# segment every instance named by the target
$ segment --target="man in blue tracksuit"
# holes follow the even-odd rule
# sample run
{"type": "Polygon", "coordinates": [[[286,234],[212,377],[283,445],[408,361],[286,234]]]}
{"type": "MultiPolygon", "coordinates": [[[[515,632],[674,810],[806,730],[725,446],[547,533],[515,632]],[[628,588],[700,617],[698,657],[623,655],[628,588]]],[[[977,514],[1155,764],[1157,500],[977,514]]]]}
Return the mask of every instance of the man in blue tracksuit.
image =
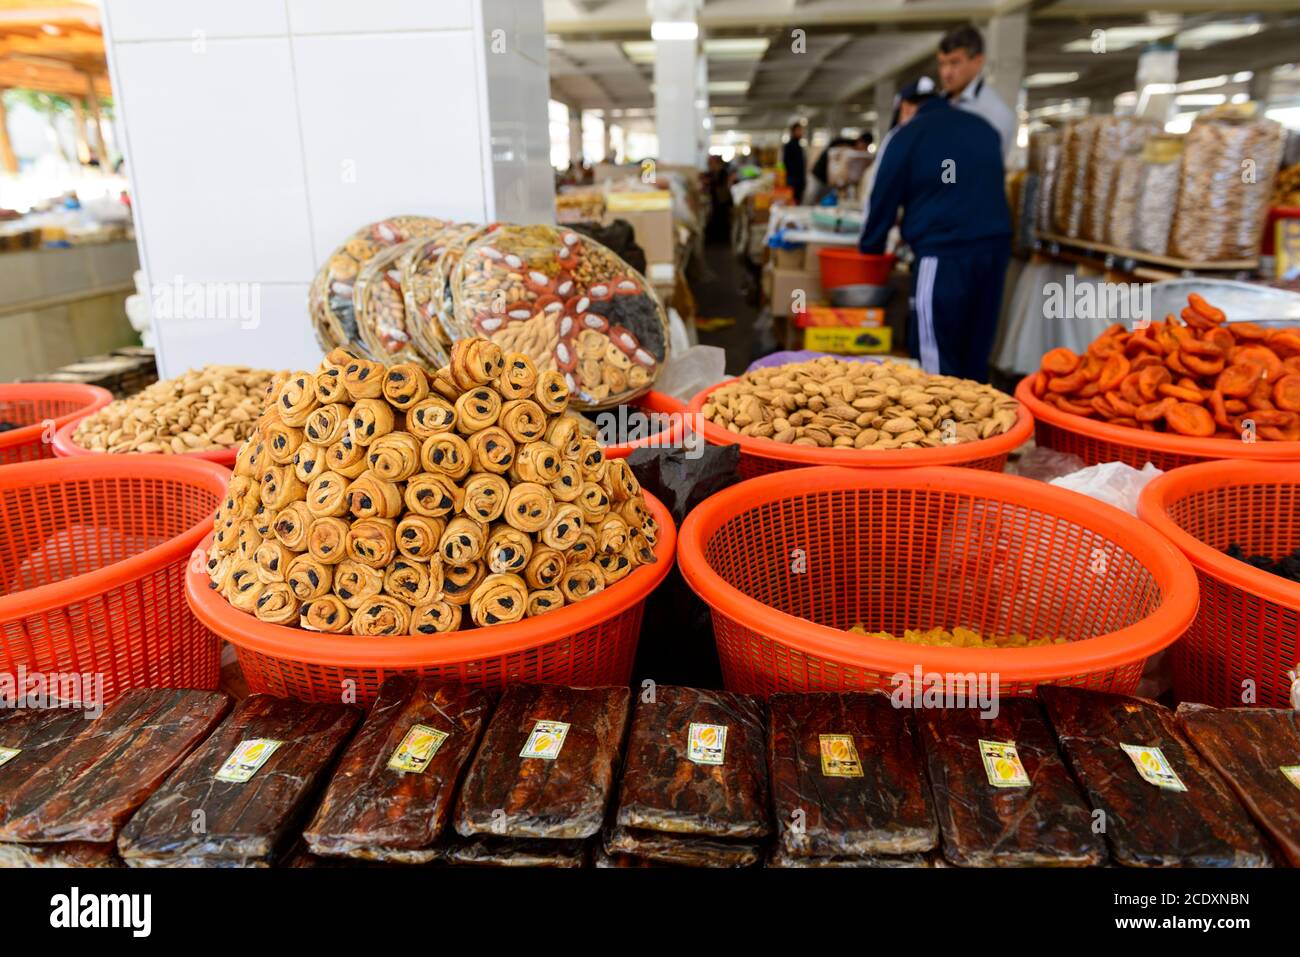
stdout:
{"type": "Polygon", "coordinates": [[[903,93],[905,122],[892,132],[887,149],[880,155],[859,247],[863,253],[880,254],[902,207],[901,235],[915,255],[912,304],[908,330],[908,348],[927,371],[987,381],[989,357],[994,343],[1010,249],[1011,223],[1005,191],[1001,143],[998,132],[981,116],[952,106],[929,84],[915,84],[903,93]]]}

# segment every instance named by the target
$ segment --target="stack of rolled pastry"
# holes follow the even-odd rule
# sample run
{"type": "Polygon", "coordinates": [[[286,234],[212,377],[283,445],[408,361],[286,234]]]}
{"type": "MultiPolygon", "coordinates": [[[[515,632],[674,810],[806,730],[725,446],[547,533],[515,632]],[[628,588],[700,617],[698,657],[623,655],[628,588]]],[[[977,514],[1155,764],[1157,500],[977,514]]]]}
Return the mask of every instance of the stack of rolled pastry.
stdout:
{"type": "Polygon", "coordinates": [[[274,391],[253,435],[240,450],[226,497],[216,515],[208,566],[212,585],[234,606],[265,621],[323,632],[375,635],[430,634],[514,622],[583,600],[620,581],[639,565],[653,561],[658,527],[626,462],[606,459],[596,439],[586,437],[568,406],[567,387],[558,372],[538,373],[527,355],[503,352],[488,340],[474,339],[456,343],[449,365],[431,374],[413,363],[387,367],[336,348],[315,373],[293,372],[274,391]]]}

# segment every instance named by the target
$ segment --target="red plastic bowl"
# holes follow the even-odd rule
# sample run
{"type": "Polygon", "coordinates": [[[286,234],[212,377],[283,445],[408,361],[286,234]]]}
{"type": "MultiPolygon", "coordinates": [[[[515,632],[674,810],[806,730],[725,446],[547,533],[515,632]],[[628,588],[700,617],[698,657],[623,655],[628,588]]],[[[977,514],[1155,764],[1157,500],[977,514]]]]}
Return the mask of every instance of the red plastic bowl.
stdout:
{"type": "Polygon", "coordinates": [[[0,465],[51,458],[56,455],[46,432],[50,422],[57,429],[109,404],[114,398],[109,391],[98,386],[70,383],[17,383],[0,385],[0,420],[7,421],[20,427],[0,433],[0,465]]]}
{"type": "MultiPolygon", "coordinates": [[[[54,434],[53,445],[55,456],[61,458],[72,458],[84,456],[106,454],[83,448],[74,441],[73,436],[80,422],[80,418],[58,429],[54,434]]],[[[238,452],[238,447],[231,448],[191,452],[169,455],[165,457],[187,458],[211,461],[228,468],[233,468],[238,452]]],[[[138,454],[163,455],[161,453],[129,453],[138,454]]]]}
{"type": "Polygon", "coordinates": [[[880,255],[862,254],[851,248],[824,247],[818,249],[821,283],[824,289],[850,285],[885,285],[893,268],[896,258],[893,254],[880,255]]]}

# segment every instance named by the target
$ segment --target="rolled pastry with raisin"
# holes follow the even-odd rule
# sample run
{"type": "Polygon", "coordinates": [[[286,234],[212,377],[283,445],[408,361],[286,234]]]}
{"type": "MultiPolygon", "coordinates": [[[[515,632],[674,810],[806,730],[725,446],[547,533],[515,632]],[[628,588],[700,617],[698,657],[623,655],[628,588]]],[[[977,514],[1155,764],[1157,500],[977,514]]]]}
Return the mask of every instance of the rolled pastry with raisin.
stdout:
{"type": "Polygon", "coordinates": [[[545,434],[545,440],[558,450],[564,458],[577,460],[581,450],[582,433],[577,417],[571,414],[565,414],[551,420],[545,434]]]}
{"type": "Polygon", "coordinates": [[[548,546],[539,546],[534,549],[525,569],[524,576],[527,583],[532,589],[549,589],[557,585],[566,567],[565,554],[548,546]]]}
{"type": "Polygon", "coordinates": [[[229,552],[234,550],[237,544],[237,540],[239,523],[232,517],[226,517],[217,519],[214,525],[214,545],[222,552],[229,552]]]}
{"type": "Polygon", "coordinates": [[[481,627],[515,622],[522,619],[527,609],[528,589],[523,579],[514,574],[491,574],[486,577],[473,592],[469,605],[472,620],[481,627]]]}
{"type": "Polygon", "coordinates": [[[353,356],[344,368],[343,383],[349,398],[354,402],[365,399],[376,399],[382,397],[385,374],[385,367],[380,363],[353,356]]]}
{"type": "Polygon", "coordinates": [[[458,427],[461,432],[466,434],[478,431],[495,424],[500,414],[502,404],[500,395],[491,387],[485,385],[476,387],[462,394],[456,401],[455,405],[458,427]]]}
{"type": "Polygon", "coordinates": [[[582,510],[586,521],[590,525],[599,526],[610,510],[611,504],[609,495],[599,484],[591,482],[584,482],[581,493],[578,498],[577,503],[582,510]]]}
{"type": "Polygon", "coordinates": [[[310,415],[304,427],[305,437],[311,442],[323,447],[327,447],[342,438],[348,432],[351,410],[351,406],[343,403],[332,403],[327,405],[317,407],[310,415]]]}
{"type": "Polygon", "coordinates": [[[396,518],[401,514],[403,503],[403,491],[398,484],[380,478],[368,469],[355,479],[348,485],[346,495],[348,510],[357,519],[371,518],[396,518]]]}
{"type": "Polygon", "coordinates": [[[327,594],[303,603],[299,610],[300,614],[299,623],[302,628],[313,631],[327,633],[345,633],[350,629],[351,611],[337,595],[327,594]]]}
{"type": "Polygon", "coordinates": [[[224,594],[231,605],[238,610],[250,613],[254,613],[256,602],[266,586],[261,577],[259,568],[254,559],[242,559],[234,562],[227,579],[224,594]]]}
{"type": "Polygon", "coordinates": [[[237,524],[237,542],[235,552],[240,558],[252,558],[255,551],[263,540],[263,536],[258,532],[256,523],[251,519],[244,519],[237,524]]]}
{"type": "Polygon", "coordinates": [[[464,439],[453,433],[447,432],[436,434],[424,440],[421,449],[421,465],[426,472],[439,473],[458,481],[462,479],[469,473],[472,463],[472,453],[464,439]]]}
{"type": "Polygon", "coordinates": [[[273,420],[265,424],[265,440],[267,444],[267,454],[270,461],[280,465],[289,465],[293,463],[294,454],[305,438],[303,429],[287,425],[283,421],[273,420]]]}
{"type": "Polygon", "coordinates": [[[628,538],[627,553],[638,564],[651,564],[657,560],[654,551],[653,544],[641,529],[635,526],[628,526],[628,538]]]}
{"type": "Polygon", "coordinates": [[[383,398],[377,399],[362,399],[353,404],[349,419],[349,436],[355,444],[366,447],[394,430],[395,419],[392,407],[383,398]]]}
{"type": "Polygon", "coordinates": [[[514,528],[503,522],[497,522],[490,530],[486,547],[485,558],[490,572],[497,574],[508,573],[522,574],[531,558],[533,547],[531,536],[514,528]]]}
{"type": "Polygon", "coordinates": [[[235,477],[250,477],[258,474],[258,466],[253,462],[255,447],[259,440],[256,433],[245,440],[238,450],[233,470],[235,477]]]}
{"type": "Polygon", "coordinates": [[[624,501],[618,505],[617,510],[619,514],[630,527],[645,528],[648,524],[652,524],[657,532],[657,524],[652,513],[646,504],[643,497],[637,496],[624,501]]]}
{"type": "Polygon", "coordinates": [[[453,345],[447,370],[453,383],[460,392],[465,392],[498,378],[504,369],[504,356],[499,346],[485,339],[463,339],[453,345]]]}
{"type": "Polygon", "coordinates": [[[284,582],[288,566],[296,554],[273,538],[267,538],[258,547],[254,553],[253,560],[257,567],[259,577],[264,584],[284,582]]]}
{"type": "Polygon", "coordinates": [[[439,544],[439,552],[444,562],[450,565],[465,565],[481,558],[484,554],[487,542],[487,527],[468,517],[462,515],[451,519],[448,523],[439,544]]]}
{"type": "Polygon", "coordinates": [[[298,552],[306,552],[310,526],[314,517],[306,501],[298,501],[290,504],[278,511],[272,521],[272,528],[275,538],[291,551],[298,552]]]}
{"type": "Polygon", "coordinates": [[[340,366],[329,366],[318,371],[315,377],[315,388],[318,401],[321,405],[346,402],[349,397],[344,381],[344,368],[340,366]]]}
{"type": "Polygon", "coordinates": [[[409,634],[411,608],[406,603],[387,595],[378,595],[369,599],[354,611],[350,627],[353,635],[365,637],[409,634]]]}
{"type": "Polygon", "coordinates": [[[300,428],[305,424],[310,414],[319,404],[315,386],[315,376],[306,372],[298,372],[291,375],[280,388],[275,405],[280,421],[289,426],[300,428]]]}
{"type": "Polygon", "coordinates": [[[370,471],[380,478],[392,482],[402,482],[420,470],[421,466],[420,460],[421,441],[407,432],[391,432],[377,440],[367,448],[367,461],[370,471]]]}
{"type": "Polygon", "coordinates": [[[589,437],[581,439],[578,463],[585,481],[598,483],[604,478],[606,465],[606,461],[603,450],[598,441],[589,437]]]}
{"type": "Polygon", "coordinates": [[[384,570],[397,555],[396,542],[396,523],[393,519],[372,517],[360,519],[352,524],[347,535],[346,548],[348,557],[354,561],[372,568],[384,570]]]}
{"type": "Polygon", "coordinates": [[[560,477],[561,458],[558,452],[550,443],[543,441],[536,441],[520,447],[515,455],[515,463],[510,472],[516,482],[530,482],[548,486],[560,477]]]}
{"type": "Polygon", "coordinates": [[[312,515],[316,518],[341,516],[347,514],[347,492],[349,481],[334,471],[326,471],[317,476],[308,487],[305,502],[312,515]]]}
{"type": "Polygon", "coordinates": [[[576,541],[563,555],[566,564],[577,564],[583,562],[593,561],[598,553],[596,530],[585,524],[576,541]]]}
{"type": "Polygon", "coordinates": [[[382,593],[383,581],[382,572],[349,559],[336,566],[334,574],[333,591],[349,609],[356,610],[366,601],[382,593]]]}
{"type": "Polygon", "coordinates": [[[563,593],[557,588],[545,588],[532,591],[528,594],[526,608],[526,617],[536,617],[559,608],[565,604],[563,593]]]}
{"type": "Polygon", "coordinates": [[[441,594],[443,586],[443,576],[442,565],[437,562],[427,563],[399,557],[390,565],[385,573],[383,589],[386,594],[398,598],[409,605],[418,606],[427,604],[438,599],[441,594]]]}
{"type": "Polygon", "coordinates": [[[286,581],[296,598],[303,602],[314,599],[330,593],[333,582],[333,566],[320,561],[309,554],[296,555],[290,563],[286,577],[286,581]]]}
{"type": "Polygon", "coordinates": [[[271,525],[274,513],[259,503],[252,519],[254,523],[257,534],[264,540],[273,536],[271,525]]]}
{"type": "Polygon", "coordinates": [[[209,554],[205,567],[209,580],[209,588],[220,592],[226,587],[235,563],[238,559],[235,554],[218,554],[214,548],[209,554]]]}
{"type": "Polygon", "coordinates": [[[513,400],[529,398],[533,395],[536,385],[538,373],[535,364],[529,356],[521,352],[508,352],[503,357],[503,369],[496,381],[497,391],[507,400],[513,400]]]}
{"type": "Polygon", "coordinates": [[[473,383],[463,388],[457,385],[452,376],[449,364],[437,370],[432,376],[430,385],[432,392],[453,403],[462,392],[479,383],[473,383]]]}
{"type": "Polygon", "coordinates": [[[596,564],[600,569],[606,586],[612,585],[626,577],[631,571],[634,566],[632,561],[626,551],[610,553],[601,553],[596,560],[596,564]]]}
{"type": "Polygon", "coordinates": [[[567,407],[569,399],[569,389],[563,375],[559,371],[551,370],[540,374],[534,392],[534,398],[537,402],[547,413],[558,414],[564,411],[567,407]]]}
{"type": "Polygon", "coordinates": [[[556,507],[554,516],[551,521],[541,532],[539,537],[548,547],[561,551],[566,551],[576,543],[584,527],[583,511],[576,505],[571,503],[562,503],[556,507]]]}
{"type": "Polygon", "coordinates": [[[347,537],[350,526],[345,519],[337,517],[319,517],[314,519],[309,531],[307,546],[308,553],[318,561],[326,565],[333,565],[343,561],[347,557],[346,548],[347,537]]]}
{"type": "Polygon", "coordinates": [[[513,400],[503,404],[497,422],[515,442],[522,444],[537,441],[543,438],[547,430],[547,415],[535,401],[526,398],[513,400]]]}
{"type": "Polygon", "coordinates": [[[619,515],[611,513],[606,516],[597,528],[597,552],[603,554],[618,554],[623,552],[628,543],[628,527],[626,523],[619,515]]]}
{"type": "Polygon", "coordinates": [[[411,611],[411,634],[430,634],[451,632],[459,629],[462,618],[462,606],[440,599],[435,601],[417,606],[411,611]]]}
{"type": "Polygon", "coordinates": [[[406,430],[423,441],[436,433],[452,431],[456,425],[457,415],[453,403],[440,396],[433,395],[427,397],[406,410],[406,430]]]}
{"type": "Polygon", "coordinates": [[[399,409],[406,410],[423,400],[429,394],[429,380],[423,368],[414,363],[401,363],[389,367],[383,383],[383,396],[390,404],[399,409]]]}
{"type": "Polygon", "coordinates": [[[458,566],[450,565],[443,565],[443,596],[446,601],[461,606],[467,605],[474,591],[487,574],[486,565],[480,561],[475,561],[465,565],[458,566]]]}
{"type": "Polygon", "coordinates": [[[509,524],[523,532],[530,533],[540,532],[552,519],[556,505],[554,498],[546,487],[536,483],[526,482],[514,486],[508,495],[504,518],[509,524]]]}
{"type": "Polygon", "coordinates": [[[505,508],[510,489],[509,483],[502,476],[490,473],[476,473],[467,480],[463,489],[463,510],[470,517],[484,524],[489,524],[500,518],[505,508]]]}
{"type": "Polygon", "coordinates": [[[612,459],[607,461],[605,476],[612,500],[616,503],[621,503],[638,496],[641,492],[641,487],[632,470],[625,459],[612,459]]]}
{"type": "Polygon", "coordinates": [[[368,468],[365,448],[353,442],[350,434],[345,436],[329,446],[326,451],[326,463],[330,470],[348,479],[355,479],[368,468]]]}
{"type": "Polygon", "coordinates": [[[259,620],[272,624],[291,625],[298,622],[300,602],[294,595],[289,585],[284,581],[267,584],[255,602],[254,613],[259,620]]]}
{"type": "Polygon", "coordinates": [[[593,562],[583,562],[568,566],[560,580],[559,587],[567,602],[579,602],[603,590],[604,586],[604,578],[599,566],[593,562]]]}
{"type": "Polygon", "coordinates": [[[406,508],[415,514],[430,518],[441,518],[460,510],[464,493],[452,478],[443,474],[423,472],[414,475],[407,481],[403,495],[406,508]]]}
{"type": "Polygon", "coordinates": [[[260,501],[267,508],[274,512],[295,501],[303,499],[306,493],[306,487],[297,477],[291,465],[271,465],[264,469],[260,491],[260,501]]]}
{"type": "Polygon", "coordinates": [[[499,426],[490,426],[471,435],[468,442],[472,457],[472,467],[477,471],[499,474],[503,474],[510,470],[516,459],[516,447],[512,438],[499,426]]]}
{"type": "Polygon", "coordinates": [[[438,557],[439,551],[439,544],[446,525],[446,520],[408,513],[397,525],[395,536],[396,546],[400,554],[407,558],[422,561],[429,561],[438,557]]]}
{"type": "Polygon", "coordinates": [[[567,502],[576,502],[582,491],[583,481],[579,467],[576,461],[565,460],[560,463],[557,477],[549,486],[554,496],[558,501],[567,502]]]}
{"type": "Polygon", "coordinates": [[[316,476],[328,470],[326,447],[309,442],[304,442],[295,452],[293,460],[294,473],[300,481],[309,486],[316,476]]]}

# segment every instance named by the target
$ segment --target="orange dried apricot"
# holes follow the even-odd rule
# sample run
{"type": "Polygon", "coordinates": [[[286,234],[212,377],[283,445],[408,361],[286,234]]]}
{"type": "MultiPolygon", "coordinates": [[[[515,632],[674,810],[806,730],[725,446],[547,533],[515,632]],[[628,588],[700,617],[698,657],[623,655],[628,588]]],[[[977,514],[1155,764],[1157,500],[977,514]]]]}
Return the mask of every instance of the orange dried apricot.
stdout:
{"type": "Polygon", "coordinates": [[[1275,405],[1280,409],[1292,412],[1300,412],[1300,374],[1288,374],[1282,376],[1274,383],[1272,391],[1272,399],[1275,405]]]}
{"type": "Polygon", "coordinates": [[[1060,347],[1051,350],[1044,355],[1041,364],[1042,370],[1057,375],[1068,375],[1076,370],[1080,362],[1080,357],[1070,349],[1065,347],[1060,347]]]}
{"type": "Polygon", "coordinates": [[[1209,304],[1200,294],[1193,292],[1188,295],[1189,307],[1199,315],[1216,324],[1224,322],[1227,315],[1220,309],[1209,304]]]}
{"type": "Polygon", "coordinates": [[[1216,425],[1210,413],[1203,406],[1187,402],[1176,402],[1165,411],[1165,421],[1169,427],[1180,434],[1198,437],[1210,437],[1216,432],[1216,425]]]}
{"type": "Polygon", "coordinates": [[[1216,389],[1226,397],[1244,397],[1250,395],[1263,373],[1263,366],[1247,363],[1234,363],[1222,371],[1216,379],[1216,389]]]}

